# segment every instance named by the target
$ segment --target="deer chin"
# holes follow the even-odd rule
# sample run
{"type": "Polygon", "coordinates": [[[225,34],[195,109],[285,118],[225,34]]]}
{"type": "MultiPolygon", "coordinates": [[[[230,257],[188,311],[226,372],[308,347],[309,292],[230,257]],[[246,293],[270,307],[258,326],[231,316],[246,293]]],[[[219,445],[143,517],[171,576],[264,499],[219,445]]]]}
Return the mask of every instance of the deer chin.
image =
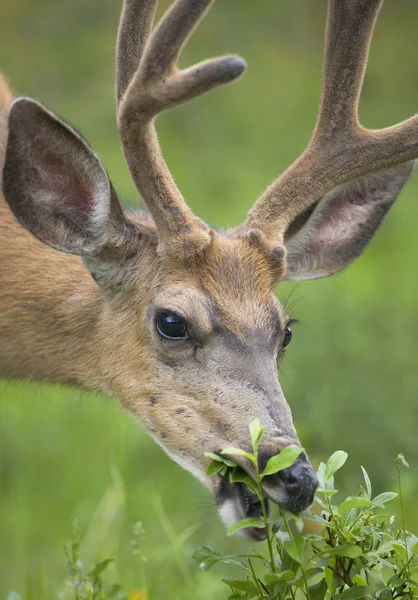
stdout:
{"type": "MultiPolygon", "coordinates": [[[[231,486],[227,482],[223,482],[218,498],[218,510],[222,520],[227,527],[231,526],[232,524],[247,518],[263,518],[263,514],[261,504],[257,496],[249,491],[245,484],[241,483],[236,483],[231,486]]],[[[249,527],[242,530],[242,533],[253,540],[261,541],[266,539],[266,531],[264,526],[258,527],[249,527]]],[[[269,514],[269,501],[266,497],[264,498],[267,511],[269,514]]]]}

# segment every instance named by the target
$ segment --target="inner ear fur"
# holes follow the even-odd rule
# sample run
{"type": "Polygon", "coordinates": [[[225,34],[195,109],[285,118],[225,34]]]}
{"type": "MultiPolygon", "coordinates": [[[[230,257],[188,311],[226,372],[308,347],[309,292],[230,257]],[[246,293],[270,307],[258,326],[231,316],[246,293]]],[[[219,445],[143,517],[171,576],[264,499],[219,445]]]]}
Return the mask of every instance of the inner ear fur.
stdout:
{"type": "Polygon", "coordinates": [[[413,171],[414,161],[413,161],[346,183],[329,192],[304,213],[298,216],[289,227],[285,238],[287,251],[287,268],[285,280],[305,280],[326,277],[344,269],[364,251],[413,171]]]}
{"type": "Polygon", "coordinates": [[[18,221],[41,241],[56,249],[83,257],[85,262],[104,253],[109,254],[109,249],[132,247],[143,232],[126,217],[104,167],[98,157],[83,138],[68,125],[35,101],[21,97],[12,104],[8,121],[9,133],[3,175],[3,188],[5,198],[18,221]]]}

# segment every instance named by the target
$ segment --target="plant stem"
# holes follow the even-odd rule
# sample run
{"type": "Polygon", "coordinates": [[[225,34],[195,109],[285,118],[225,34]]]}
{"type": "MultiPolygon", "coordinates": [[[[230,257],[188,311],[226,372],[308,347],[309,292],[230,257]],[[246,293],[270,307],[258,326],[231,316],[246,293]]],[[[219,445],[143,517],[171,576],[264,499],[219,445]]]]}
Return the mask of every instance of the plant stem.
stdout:
{"type": "MultiPolygon", "coordinates": [[[[303,567],[302,563],[300,563],[300,567],[305,587],[305,595],[307,599],[308,600],[310,600],[310,593],[308,584],[304,567],[303,567]]],[[[288,533],[290,538],[294,541],[294,537],[291,531],[285,512],[282,512],[283,519],[288,533]]]]}
{"type": "MultiPolygon", "coordinates": [[[[406,563],[404,566],[409,581],[411,576],[410,577],[409,561],[407,540],[406,525],[406,521],[405,517],[402,490],[401,477],[399,461],[395,459],[395,463],[398,475],[398,479],[399,495],[401,510],[402,526],[404,535],[404,539],[406,556],[406,563]]],[[[412,589],[410,589],[409,593],[411,600],[413,600],[412,589]]]]}
{"type": "Polygon", "coordinates": [[[400,571],[399,571],[398,575],[401,577],[405,570],[407,570],[410,564],[414,559],[414,556],[411,556],[400,571]]]}
{"type": "Polygon", "coordinates": [[[276,569],[274,561],[274,556],[271,537],[269,525],[269,521],[265,503],[261,486],[261,484],[259,484],[260,503],[262,508],[264,523],[266,531],[266,539],[268,547],[271,565],[272,574],[276,572],[276,569]]]}
{"type": "Polygon", "coordinates": [[[330,520],[334,523],[338,533],[345,541],[349,541],[343,531],[342,531],[333,511],[332,507],[332,503],[327,495],[326,499],[331,518],[330,520]]]}
{"type": "Polygon", "coordinates": [[[307,579],[306,577],[306,573],[304,568],[301,563],[300,567],[301,566],[302,577],[304,582],[305,588],[305,593],[307,600],[310,600],[310,592],[307,579]]]}
{"type": "Polygon", "coordinates": [[[266,539],[268,547],[270,559],[272,573],[276,573],[276,569],[274,561],[274,556],[271,537],[269,524],[269,520],[268,516],[262,488],[262,481],[260,477],[258,462],[258,448],[254,449],[256,478],[257,482],[258,494],[262,510],[265,529],[266,531],[266,539]]]}
{"type": "Polygon", "coordinates": [[[258,578],[253,567],[252,563],[250,558],[248,558],[248,563],[250,567],[251,573],[255,584],[259,592],[260,596],[261,599],[265,598],[265,596],[263,592],[259,583],[258,578]]]}

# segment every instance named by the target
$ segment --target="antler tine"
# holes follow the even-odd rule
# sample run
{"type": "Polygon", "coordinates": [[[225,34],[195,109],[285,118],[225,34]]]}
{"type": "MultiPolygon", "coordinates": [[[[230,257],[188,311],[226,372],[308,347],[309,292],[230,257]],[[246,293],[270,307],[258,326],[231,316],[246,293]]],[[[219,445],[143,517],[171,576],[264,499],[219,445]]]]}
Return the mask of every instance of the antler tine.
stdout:
{"type": "Polygon", "coordinates": [[[358,125],[358,104],[362,85],[366,69],[368,55],[373,31],[383,0],[346,0],[340,1],[330,0],[329,5],[326,31],[321,96],[319,113],[315,134],[332,136],[333,132],[349,131],[358,125]]]}
{"type": "Polygon", "coordinates": [[[118,108],[123,96],[138,67],[148,38],[151,31],[155,15],[158,0],[142,0],[141,2],[135,1],[130,1],[124,2],[120,19],[116,51],[116,103],[118,108]]]}
{"type": "Polygon", "coordinates": [[[282,246],[285,232],[291,221],[332,188],[349,180],[418,158],[418,116],[414,117],[395,126],[379,130],[367,130],[358,123],[358,103],[367,62],[367,57],[373,30],[383,0],[329,0],[321,97],[318,119],[312,138],[305,151],[265,192],[257,201],[249,214],[245,228],[260,229],[272,246],[282,246]]]}
{"type": "Polygon", "coordinates": [[[153,121],[157,114],[206,92],[219,85],[230,82],[242,74],[246,64],[241,58],[233,56],[212,59],[181,71],[177,68],[176,61],[189,36],[214,0],[177,0],[150,36],[157,0],[125,0],[119,31],[117,49],[117,83],[118,125],[122,146],[133,180],[153,216],[159,235],[159,250],[162,255],[188,256],[204,248],[211,240],[207,226],[191,212],[173,181],[161,152],[153,121]]]}

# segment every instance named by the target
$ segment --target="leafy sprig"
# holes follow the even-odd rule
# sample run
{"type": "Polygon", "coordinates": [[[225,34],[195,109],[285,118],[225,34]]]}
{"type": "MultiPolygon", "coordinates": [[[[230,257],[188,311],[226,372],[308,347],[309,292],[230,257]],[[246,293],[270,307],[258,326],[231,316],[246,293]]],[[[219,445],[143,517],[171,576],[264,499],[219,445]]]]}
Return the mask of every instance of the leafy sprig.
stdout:
{"type": "MultiPolygon", "coordinates": [[[[247,527],[262,524],[266,527],[268,559],[257,550],[245,555],[225,555],[205,545],[194,553],[194,558],[204,570],[208,570],[218,563],[225,563],[239,569],[243,576],[224,580],[231,592],[229,599],[249,598],[272,600],[358,600],[379,600],[412,599],[418,597],[418,538],[405,530],[405,517],[401,506],[403,517],[402,530],[396,526],[395,517],[385,506],[398,496],[393,492],[386,492],[373,496],[371,480],[362,466],[364,482],[357,494],[337,503],[334,476],[347,460],[347,452],[336,451],[326,463],[320,463],[317,473],[319,483],[313,511],[298,516],[280,510],[280,518],[273,523],[269,522],[262,489],[263,478],[292,465],[302,449],[286,449],[269,460],[263,472],[259,472],[258,453],[264,430],[257,420],[250,425],[253,452],[249,453],[238,448],[227,448],[220,455],[206,454],[211,460],[207,471],[208,475],[218,474],[229,479],[229,483],[243,482],[260,499],[264,519],[246,519],[232,525],[227,532],[231,535],[247,527]],[[251,462],[254,479],[245,473],[230,457],[239,456],[251,462]],[[310,532],[302,533],[307,521],[311,522],[310,532]]],[[[398,457],[396,463],[398,470],[407,463],[403,457],[398,457]]]]}

